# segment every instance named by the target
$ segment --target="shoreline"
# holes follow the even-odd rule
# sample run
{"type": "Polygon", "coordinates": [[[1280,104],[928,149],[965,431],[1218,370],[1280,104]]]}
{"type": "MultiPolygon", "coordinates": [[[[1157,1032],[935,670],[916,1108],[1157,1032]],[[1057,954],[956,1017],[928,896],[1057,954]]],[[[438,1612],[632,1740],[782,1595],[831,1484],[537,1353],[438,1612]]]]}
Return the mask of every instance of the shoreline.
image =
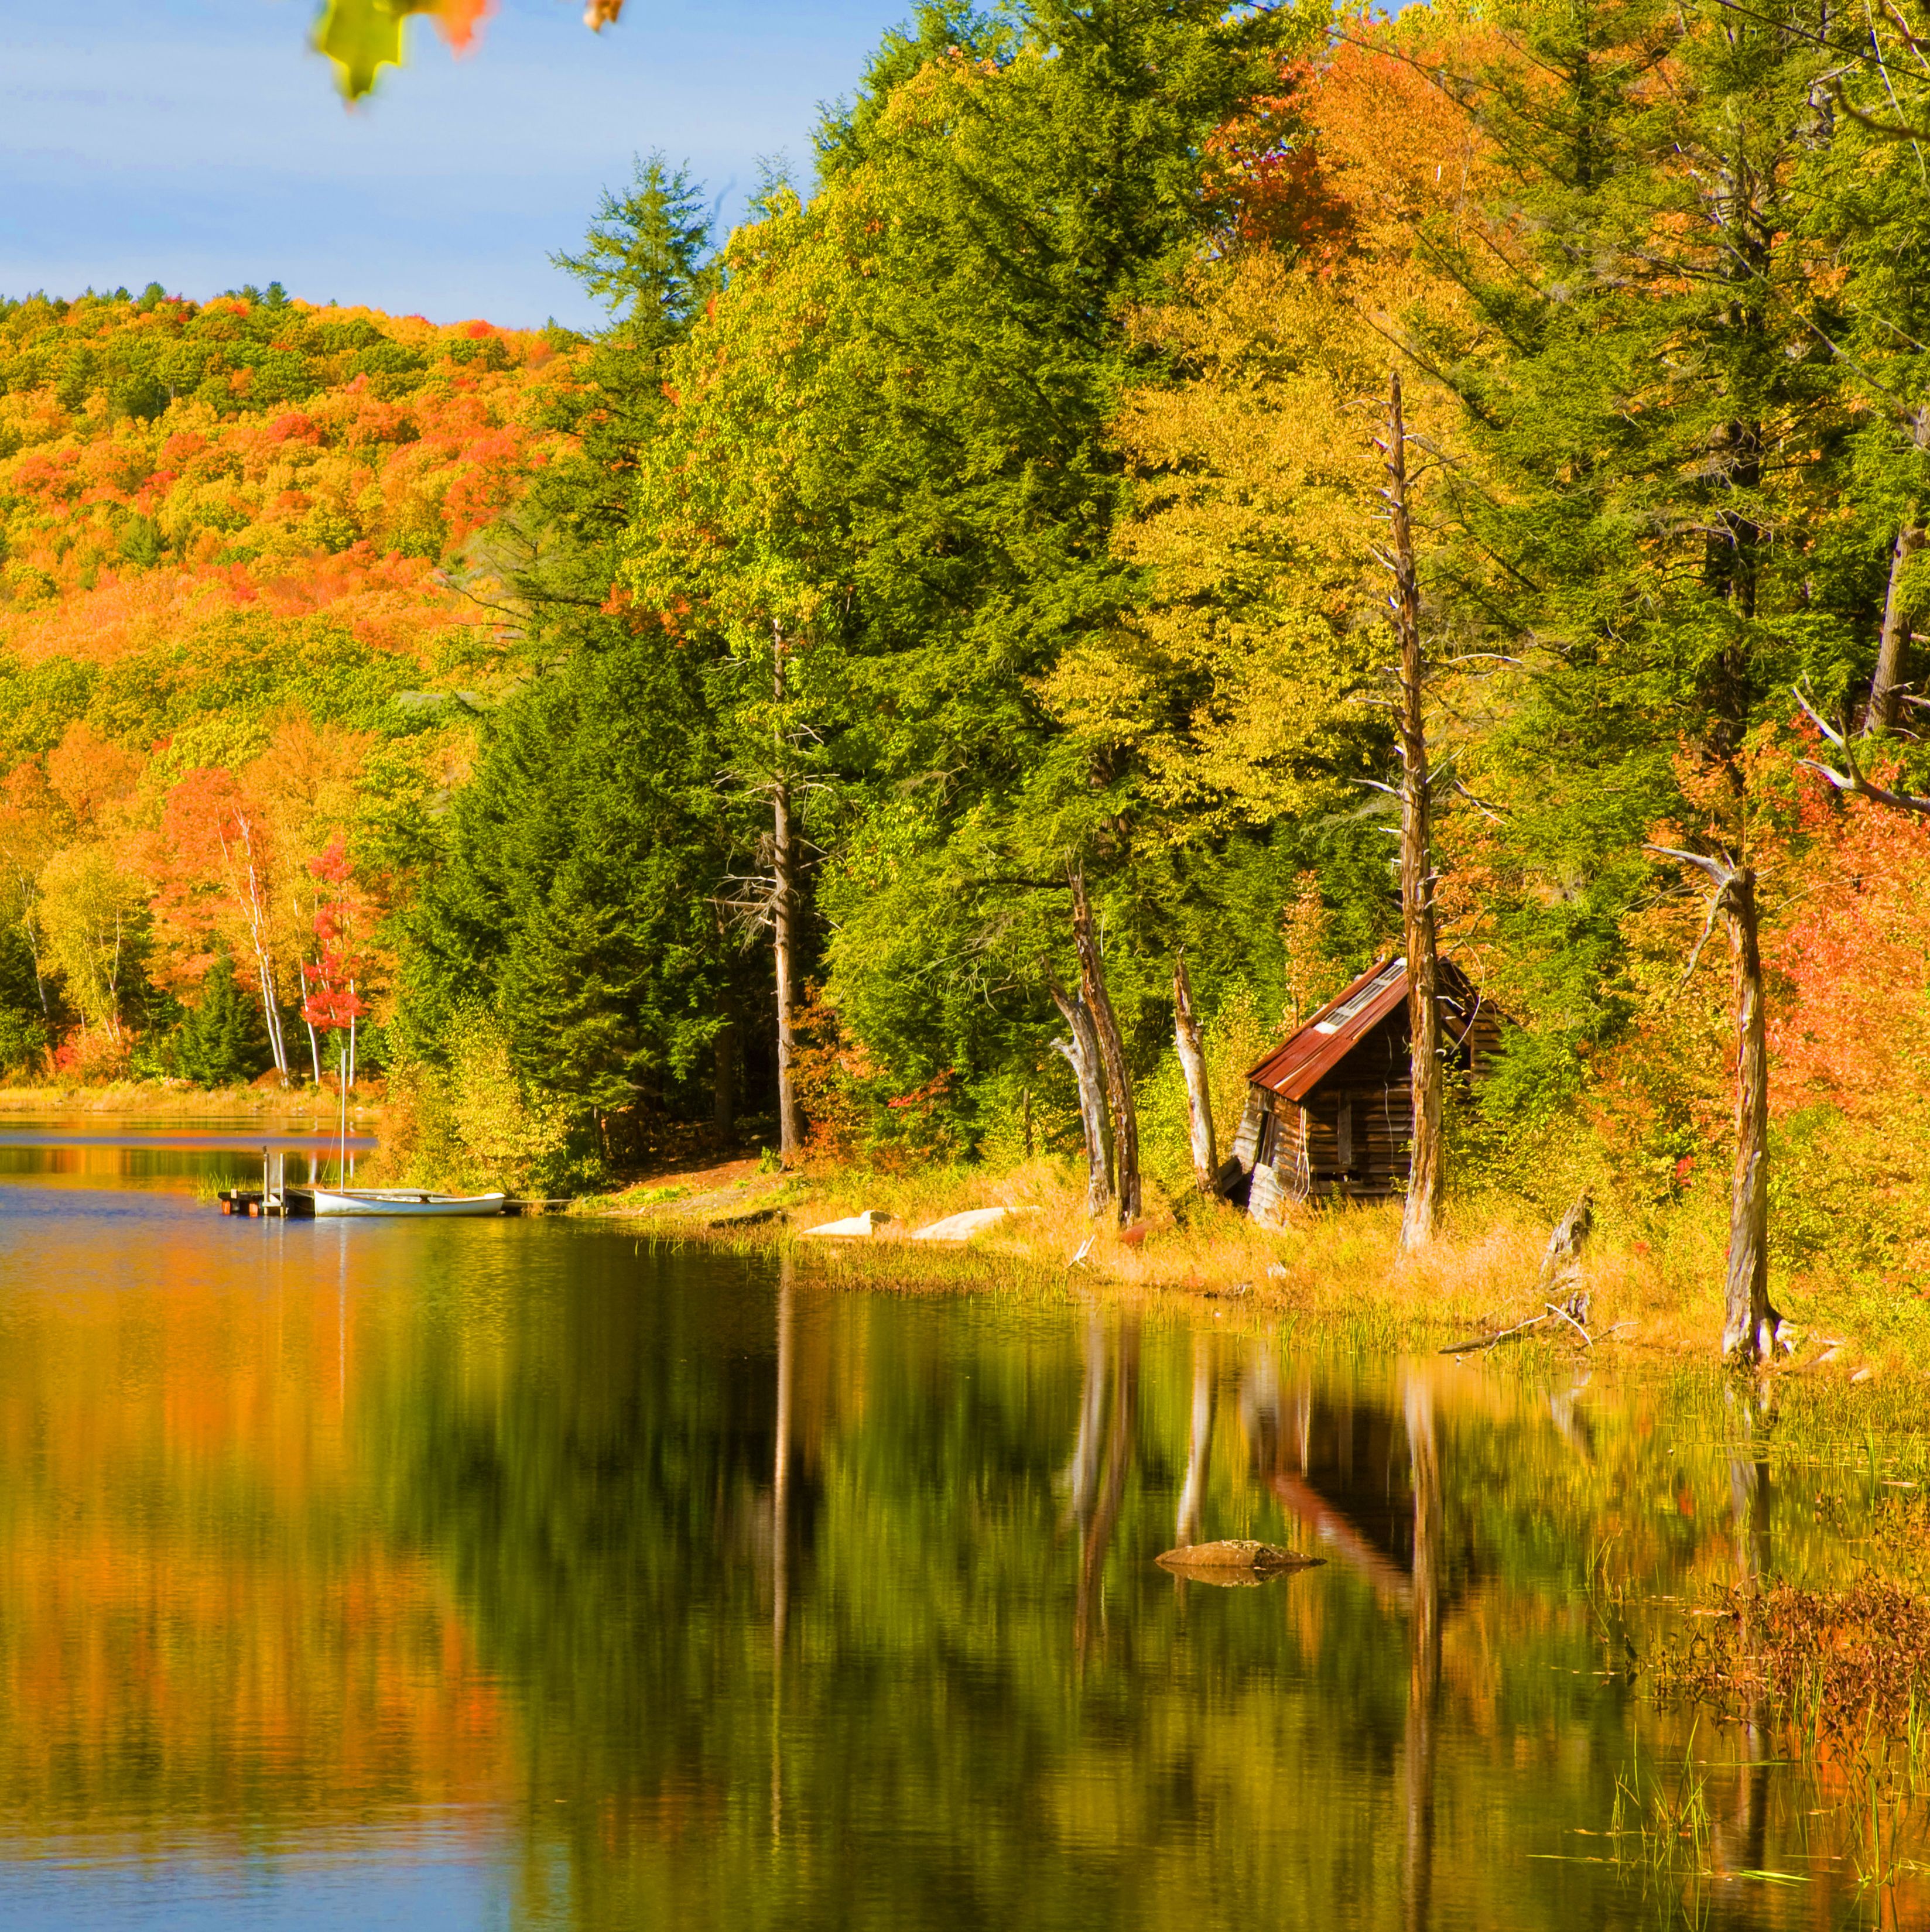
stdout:
{"type": "MultiPolygon", "coordinates": [[[[1551,1222],[1523,1202],[1491,1196],[1451,1202],[1441,1237],[1421,1256],[1400,1254],[1398,1203],[1292,1209],[1280,1227],[1262,1226],[1232,1207],[1148,1190],[1142,1222],[1127,1233],[1086,1218],[1082,1179],[1049,1157],[1002,1169],[965,1166],[898,1172],[812,1165],[787,1173],[749,1153],[671,1158],[638,1179],[575,1200],[569,1216],[618,1222],[653,1243],[809,1258],[828,1277],[896,1293],[1082,1292],[1262,1318],[1365,1348],[1431,1352],[1511,1328],[1544,1311],[1535,1292],[1551,1222]],[[1002,1224],[960,1242],[916,1240],[915,1233],[950,1216],[992,1207],[1016,1210],[1002,1224]],[[840,1238],[813,1236],[812,1229],[869,1210],[880,1217],[874,1234],[840,1238]]],[[[1722,1323],[1723,1238],[1721,1217],[1682,1209],[1663,1222],[1602,1218],[1580,1270],[1591,1303],[1586,1338],[1559,1322],[1499,1346],[1510,1353],[1550,1349],[1597,1359],[1714,1364],[1722,1323]]],[[[1884,1284],[1801,1277],[1776,1280],[1772,1292],[1798,1345],[1766,1372],[1773,1380],[1930,1383],[1930,1330],[1884,1284]]],[[[327,1089],[246,1087],[212,1090],[125,1082],[103,1087],[0,1086],[0,1121],[82,1118],[278,1124],[326,1132],[341,1118],[327,1089]]],[[[380,1131],[383,1109],[378,1098],[350,1108],[356,1128],[380,1131]]]]}
{"type": "MultiPolygon", "coordinates": [[[[1049,1161],[1004,1172],[962,1168],[908,1176],[826,1168],[773,1173],[748,1157],[656,1174],[616,1192],[579,1199],[572,1215],[621,1222],[653,1243],[800,1258],[852,1286],[902,1293],[1098,1291],[1114,1299],[1260,1317],[1363,1348],[1430,1353],[1511,1328],[1547,1308],[1538,1286],[1550,1228],[1521,1204],[1455,1203],[1432,1247],[1413,1258],[1400,1254],[1399,1203],[1296,1210],[1278,1228],[1261,1226],[1233,1207],[1189,1198],[1175,1204],[1151,1192],[1139,1228],[1126,1232],[1087,1220],[1081,1190],[1049,1161]],[[999,1225],[959,1242],[917,1240],[917,1231],[964,1211],[996,1207],[1013,1210],[999,1225]],[[871,1210],[880,1220],[873,1233],[831,1238],[811,1231],[871,1210]]],[[[1547,1350],[1578,1360],[1698,1365],[1718,1370],[1723,1274],[1719,1238],[1685,1216],[1675,1239],[1661,1250],[1617,1226],[1601,1231],[1584,1254],[1580,1280],[1591,1302],[1586,1334],[1561,1321],[1496,1346],[1506,1355],[1547,1350]]],[[[1866,1296],[1834,1285],[1788,1282],[1777,1289],[1792,1348],[1760,1372],[1772,1382],[1825,1381],[1856,1390],[1930,1380],[1930,1361],[1900,1340],[1866,1296]]]]}
{"type": "MultiPolygon", "coordinates": [[[[245,1119],[286,1118],[333,1125],[340,1120],[339,1102],[326,1090],[241,1088],[211,1090],[185,1087],[177,1090],[149,1082],[131,1082],[70,1088],[0,1086],[0,1120],[11,1116],[53,1118],[89,1115],[128,1118],[245,1119]]],[[[348,1112],[351,1120],[366,1122],[378,1117],[378,1104],[352,1101],[348,1112]]]]}

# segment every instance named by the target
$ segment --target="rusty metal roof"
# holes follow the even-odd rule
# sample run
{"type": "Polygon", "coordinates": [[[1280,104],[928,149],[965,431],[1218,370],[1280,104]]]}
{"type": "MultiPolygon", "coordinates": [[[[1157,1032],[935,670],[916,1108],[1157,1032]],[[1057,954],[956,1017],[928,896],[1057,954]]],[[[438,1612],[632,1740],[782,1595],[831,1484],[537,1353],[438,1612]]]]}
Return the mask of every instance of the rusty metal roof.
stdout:
{"type": "MultiPolygon", "coordinates": [[[[1406,1006],[1407,974],[1405,958],[1381,960],[1346,988],[1305,1025],[1257,1063],[1248,1073],[1248,1080],[1295,1102],[1302,1102],[1382,1021],[1406,1006]]],[[[1442,961],[1439,970],[1446,1007],[1442,1016],[1451,1038],[1463,1036],[1473,1020],[1472,992],[1463,975],[1448,962],[1442,961]]]]}
{"type": "Polygon", "coordinates": [[[1406,1005],[1407,979],[1405,958],[1380,961],[1354,981],[1307,1024],[1250,1070],[1248,1079],[1298,1103],[1389,1014],[1406,1005]]]}

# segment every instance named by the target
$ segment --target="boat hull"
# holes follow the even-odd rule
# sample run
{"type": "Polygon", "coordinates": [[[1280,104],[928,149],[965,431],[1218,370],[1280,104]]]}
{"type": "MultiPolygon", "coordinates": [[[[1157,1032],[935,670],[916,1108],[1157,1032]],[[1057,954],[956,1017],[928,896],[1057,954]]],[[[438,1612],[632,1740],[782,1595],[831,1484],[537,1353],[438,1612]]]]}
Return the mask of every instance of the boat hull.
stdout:
{"type": "Polygon", "coordinates": [[[317,1188],[305,1191],[312,1203],[311,1212],[316,1218],[473,1218],[499,1216],[504,1212],[506,1196],[500,1192],[468,1197],[439,1196],[423,1191],[396,1190],[335,1191],[317,1188]]]}

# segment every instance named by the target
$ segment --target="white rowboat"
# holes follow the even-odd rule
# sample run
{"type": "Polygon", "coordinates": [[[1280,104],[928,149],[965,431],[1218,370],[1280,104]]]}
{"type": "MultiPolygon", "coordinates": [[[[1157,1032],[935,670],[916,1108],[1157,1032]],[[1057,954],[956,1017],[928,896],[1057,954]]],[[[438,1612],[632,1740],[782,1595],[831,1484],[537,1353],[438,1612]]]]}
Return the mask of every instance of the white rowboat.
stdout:
{"type": "Polygon", "coordinates": [[[500,1192],[471,1196],[440,1195],[419,1190],[403,1189],[329,1190],[318,1187],[309,1191],[316,1217],[356,1216],[473,1217],[499,1216],[503,1212],[506,1196],[500,1192]]]}

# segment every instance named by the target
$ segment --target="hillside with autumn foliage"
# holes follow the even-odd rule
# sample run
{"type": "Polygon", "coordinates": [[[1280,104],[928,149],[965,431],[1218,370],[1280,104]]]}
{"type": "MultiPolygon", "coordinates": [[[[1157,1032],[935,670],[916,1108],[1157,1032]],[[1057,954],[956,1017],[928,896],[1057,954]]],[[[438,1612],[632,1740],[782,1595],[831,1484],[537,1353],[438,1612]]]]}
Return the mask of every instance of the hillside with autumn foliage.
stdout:
{"type": "Polygon", "coordinates": [[[1626,1243],[1702,1281],[1746,1249],[1750,1305],[1817,1280],[1930,1281],[1930,1076],[1914,1046],[1930,997],[1930,776],[1919,728],[1930,572],[1930,229],[1912,144],[1930,96],[1893,22],[1834,65],[1796,9],[1772,22],[1719,8],[1229,13],[1211,0],[1134,0],[1113,10],[919,11],[818,127],[809,184],[773,176],[727,236],[701,183],[658,157],[604,197],[567,268],[609,314],[587,340],[314,308],[266,292],[11,304],[1,316],[0,1060],[19,1077],[313,1078],[347,1052],[389,1076],[389,1157],[413,1174],[560,1190],[631,1170],[668,1137],[881,1168],[1063,1161],[1103,1214],[1200,1216],[1247,1096],[1244,1068],[1376,960],[1438,949],[1508,1022],[1493,1066],[1428,1102],[1442,1213],[1545,1219],[1588,1187],[1626,1243]]]}
{"type": "Polygon", "coordinates": [[[385,1012],[393,966],[385,922],[423,857],[425,817],[467,769],[474,746],[475,693],[500,676],[504,630],[464,552],[567,440],[553,425],[573,381],[572,339],[293,302],[276,287],[198,304],[148,292],[0,305],[0,1061],[24,1071],[47,1055],[59,1073],[250,1077],[269,1061],[314,1075],[323,1034],[385,1012]]]}

